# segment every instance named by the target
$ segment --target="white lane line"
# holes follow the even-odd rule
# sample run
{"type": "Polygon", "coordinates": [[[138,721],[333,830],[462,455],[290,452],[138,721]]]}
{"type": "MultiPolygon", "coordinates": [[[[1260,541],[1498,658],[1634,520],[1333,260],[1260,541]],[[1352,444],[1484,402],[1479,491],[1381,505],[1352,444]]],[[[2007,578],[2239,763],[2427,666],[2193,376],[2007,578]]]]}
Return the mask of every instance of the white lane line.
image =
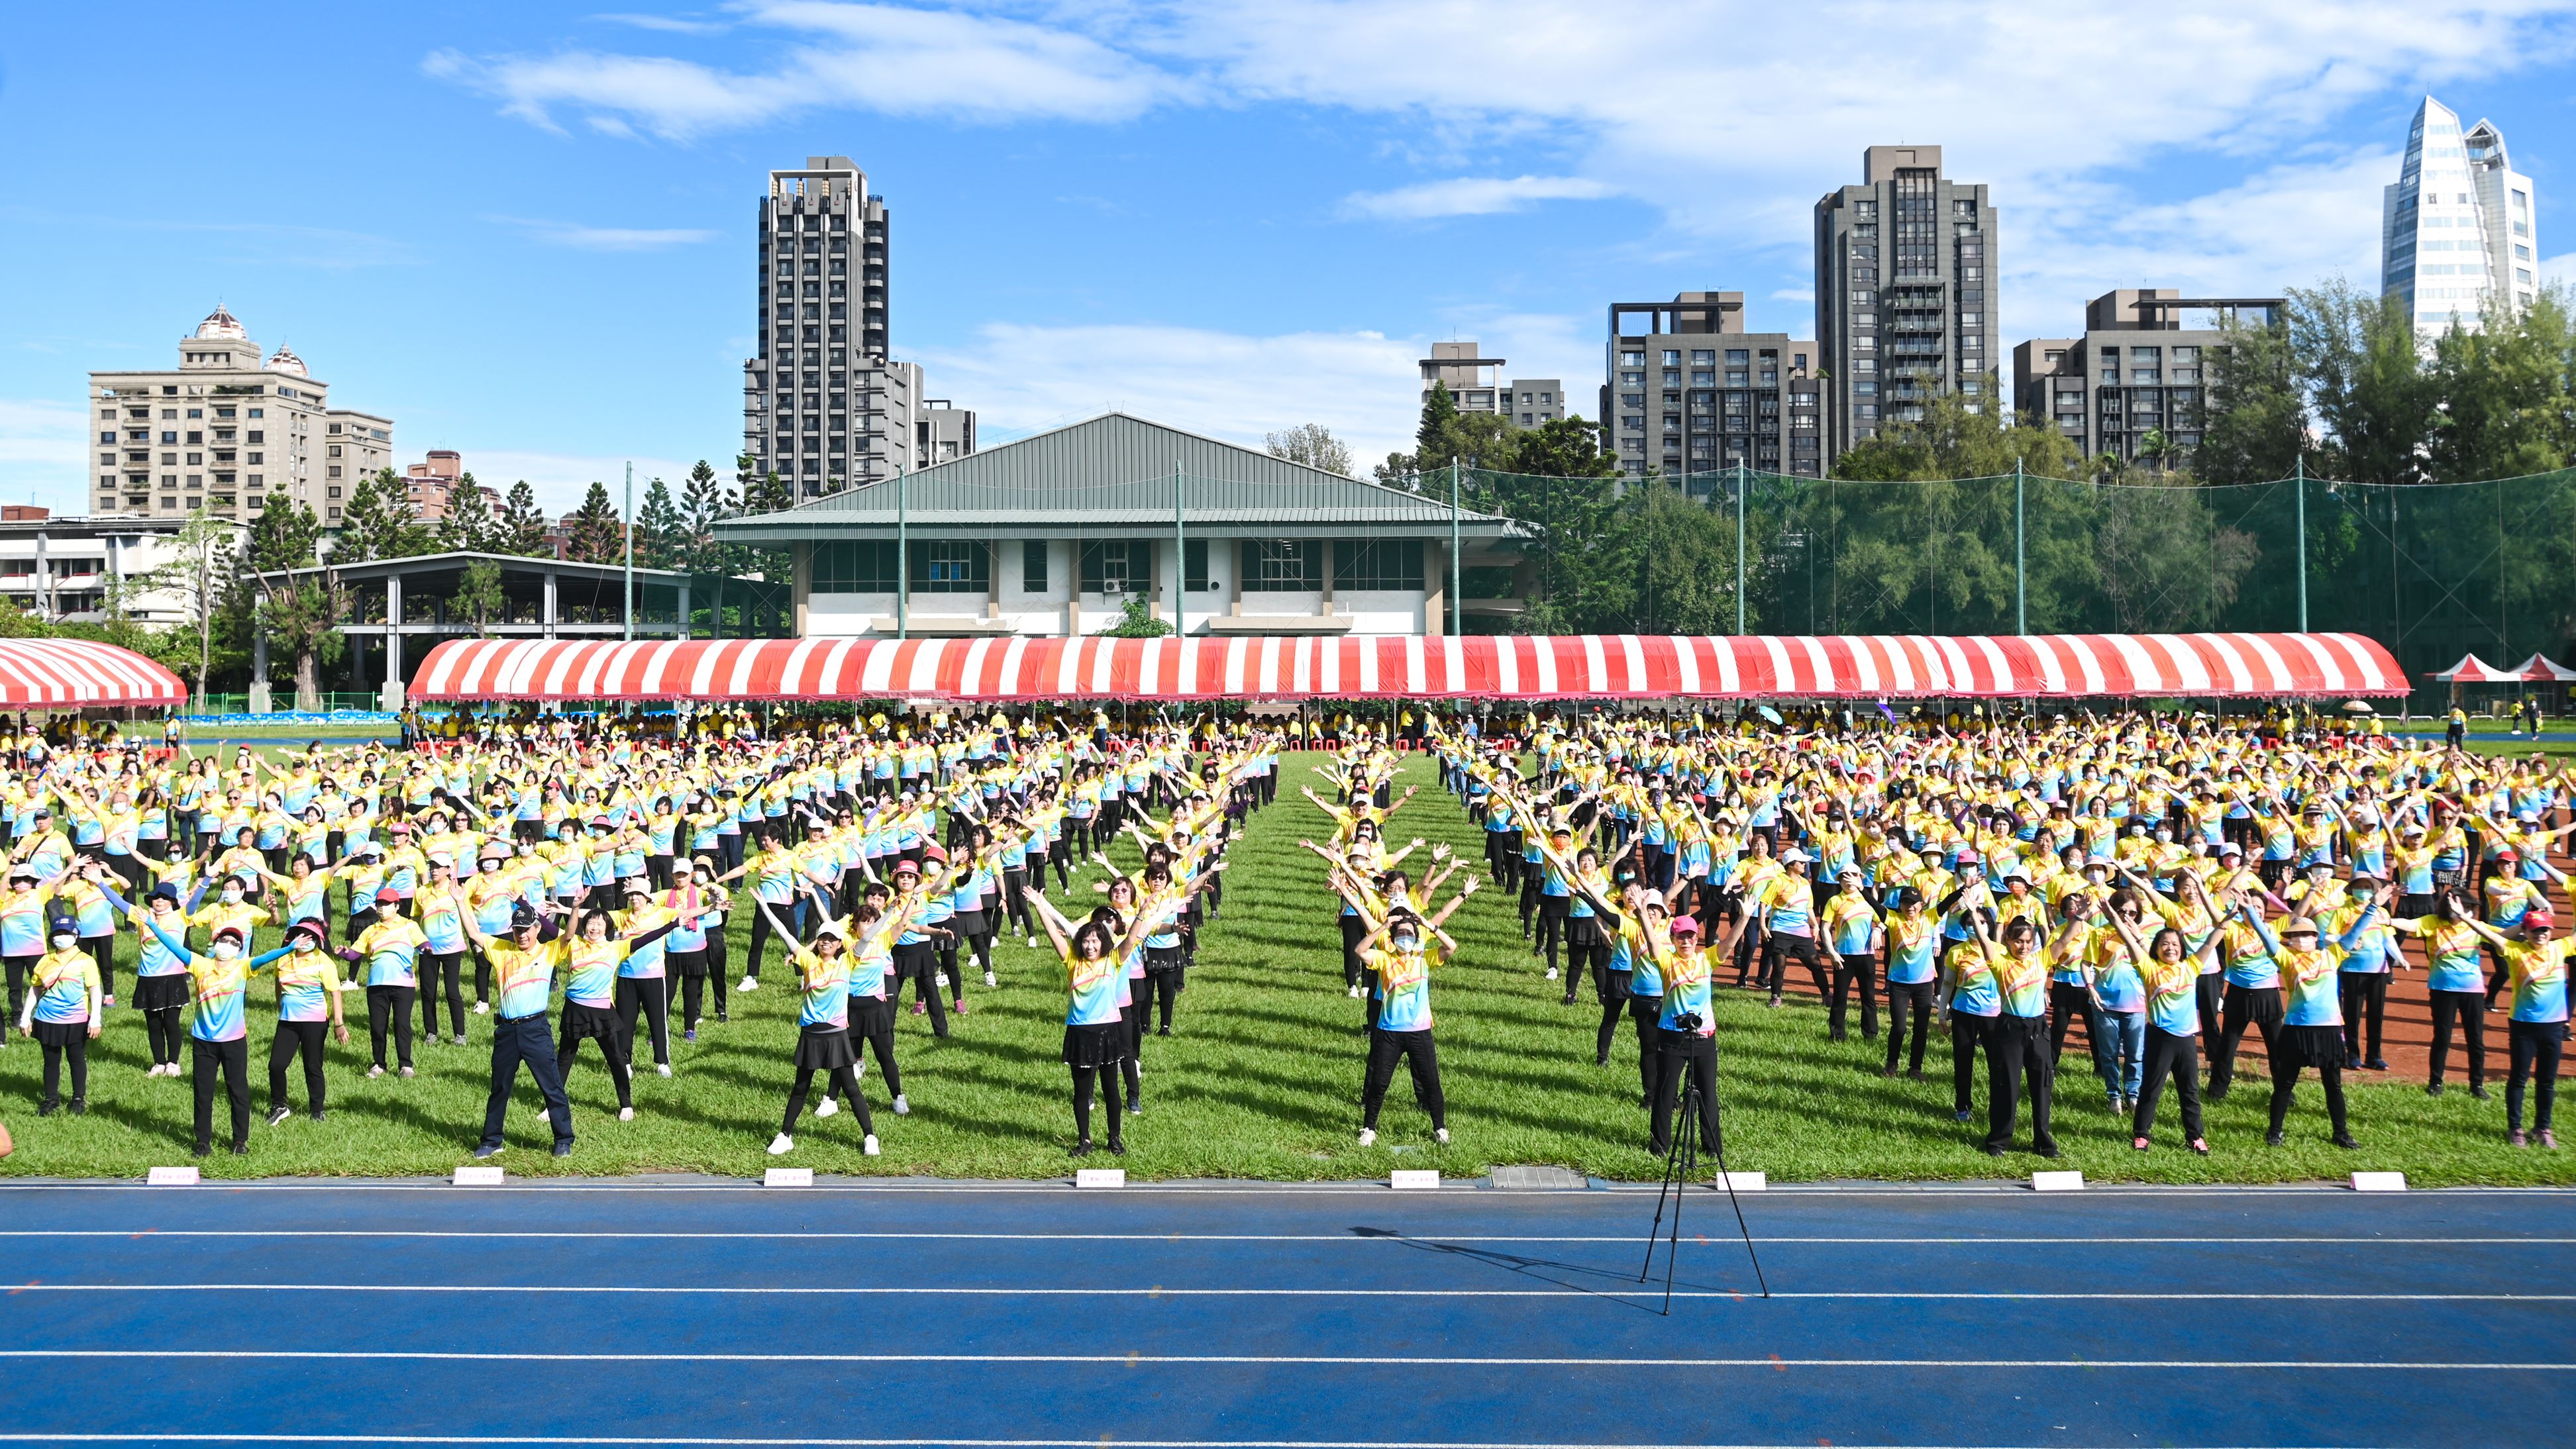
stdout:
{"type": "MultiPolygon", "coordinates": [[[[1907,1358],[1670,1357],[1482,1357],[1331,1355],[1174,1355],[1129,1352],[1122,1354],[851,1354],[705,1353],[689,1355],[692,1361],[755,1364],[995,1364],[1091,1366],[1194,1365],[1516,1368],[1854,1368],[2219,1370],[2286,1370],[2474,1372],[2576,1372],[2576,1362],[2110,1359],[2006,1360],[1907,1358]]],[[[376,1360],[604,1364],[669,1362],[669,1353],[562,1353],[532,1352],[161,1349],[0,1349],[0,1359],[127,1359],[144,1352],[157,1359],[372,1361],[376,1360]]]]}
{"type": "MultiPolygon", "coordinates": [[[[1770,1194],[1901,1201],[1926,1197],[1973,1197],[2027,1203],[2027,1179],[1863,1186],[1771,1183],[1770,1194]]],[[[1124,1201],[1146,1194],[1187,1197],[1263,1196],[1384,1198],[1387,1191],[1382,1179],[1363,1182],[1280,1183],[1263,1185],[1133,1184],[1125,1190],[1124,1201]]],[[[2113,1196],[2160,1198],[2194,1197],[2299,1196],[2355,1200],[2346,1184],[2290,1183],[2194,1186],[2108,1183],[2087,1186],[2088,1201],[2113,1196]]],[[[695,1183],[633,1183],[601,1179],[552,1182],[520,1182],[476,1190],[478,1198],[517,1193],[761,1193],[760,1180],[695,1183]]],[[[1069,1178],[1050,1181],[979,1184],[845,1181],[818,1183],[812,1191],[934,1195],[1035,1195],[1063,1197],[1071,1190],[1069,1178]]],[[[209,1183],[224,1192],[440,1192],[450,1187],[448,1178],[345,1182],[258,1179],[209,1183]]],[[[2528,1198],[2576,1194],[2576,1186],[2471,1186],[2418,1189],[2409,1198],[2492,1196],[2528,1198]]],[[[150,1190],[138,1181],[57,1181],[17,1179],[0,1182],[0,1192],[102,1192],[150,1190]]],[[[1573,1193],[1535,1194],[1496,1190],[1493,1200],[1480,1196],[1479,1205],[1543,1195],[1597,1206],[1602,1200],[1573,1193]]],[[[1611,1183],[1596,1192],[1611,1195],[1641,1192],[1647,1183],[1611,1183]]],[[[1709,1193],[1717,1190],[1706,1184],[1693,1184],[1709,1193]]]]}
{"type": "MultiPolygon", "coordinates": [[[[1132,1242],[1145,1245],[1197,1242],[1249,1242],[1388,1243],[1414,1247],[1461,1243],[1634,1243],[1635,1235],[1518,1235],[1361,1233],[1255,1234],[1165,1233],[1143,1230],[1117,1233],[840,1232],[724,1232],[725,1241],[868,1240],[1006,1242],[1132,1242]]],[[[2246,1236],[1936,1236],[1932,1237],[1755,1235],[1757,1244],[1806,1244],[1859,1246],[1995,1246],[2314,1245],[2344,1247],[2373,1246],[2576,1246],[2576,1237],[2347,1236],[2343,1235],[2246,1236]]],[[[558,1245],[565,1239],[561,1230],[382,1230],[142,1229],[0,1229],[0,1238],[151,1240],[157,1238],[506,1240],[529,1239],[558,1245]]],[[[704,1232],[604,1230],[600,1236],[615,1241],[704,1239],[704,1232]]]]}
{"type": "MultiPolygon", "coordinates": [[[[1120,1439],[1108,1436],[1080,1439],[976,1439],[910,1437],[899,1439],[800,1437],[493,1436],[452,1435],[181,1433],[116,1434],[0,1432],[0,1442],[71,1443],[272,1443],[444,1445],[738,1446],[742,1449],[761,1449],[765,1446],[828,1446],[832,1449],[894,1449],[898,1446],[931,1446],[935,1449],[1164,1449],[1601,1449],[1598,1443],[1570,1444],[1524,1441],[1208,1440],[1120,1439]]],[[[1777,1446],[1622,1443],[1618,1449],[1773,1449],[1777,1446]]],[[[1892,1449],[1896,1446],[1853,1445],[1849,1449],[1892,1449]]]]}
{"type": "MultiPolygon", "coordinates": [[[[1273,1288],[945,1286],[925,1287],[647,1285],[247,1283],[52,1283],[39,1280],[0,1288],[0,1297],[29,1293],[198,1292],[444,1294],[751,1296],[1095,1297],[1182,1298],[1617,1298],[1606,1289],[1273,1288]]],[[[2133,1292],[2028,1292],[1853,1291],[1773,1292],[1771,1299],[2031,1302],[2080,1301],[2533,1303],[2576,1303],[2576,1294],[2183,1292],[2142,1290],[2133,1292]]],[[[1673,1297],[1759,1301],[1758,1295],[1734,1290],[1677,1290],[1673,1297]]],[[[1660,1290],[1640,1286],[1628,1292],[1659,1298],[1660,1290]]]]}

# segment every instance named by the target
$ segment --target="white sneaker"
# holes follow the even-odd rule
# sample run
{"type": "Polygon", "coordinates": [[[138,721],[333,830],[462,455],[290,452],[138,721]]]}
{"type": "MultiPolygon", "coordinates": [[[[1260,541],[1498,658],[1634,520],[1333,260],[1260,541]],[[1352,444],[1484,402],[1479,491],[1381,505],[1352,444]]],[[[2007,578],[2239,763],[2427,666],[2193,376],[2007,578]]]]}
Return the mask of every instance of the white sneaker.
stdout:
{"type": "Polygon", "coordinates": [[[1356,983],[1348,988],[1347,995],[1353,999],[1358,999],[1362,997],[1363,993],[1363,988],[1356,983]]]}
{"type": "Polygon", "coordinates": [[[625,1122],[634,1120],[636,1114],[632,1107],[622,1107],[618,1114],[618,1120],[625,1122]]]}
{"type": "Polygon", "coordinates": [[[1377,1135],[1375,1130],[1370,1128],[1362,1128],[1358,1136],[1358,1145],[1364,1148],[1374,1145],[1377,1135]]]}
{"type": "Polygon", "coordinates": [[[385,1073],[385,1069],[380,1065],[372,1065],[365,1076],[370,1080],[382,1077],[385,1073]]]}
{"type": "Polygon", "coordinates": [[[1549,967],[1545,974],[1545,979],[1552,982],[1559,978],[1559,972],[1557,967],[1549,967]]]}
{"type": "Polygon", "coordinates": [[[551,1112],[549,1108],[541,1103],[534,1111],[533,1115],[536,1120],[543,1122],[551,1122],[551,1112]]]}
{"type": "Polygon", "coordinates": [[[758,990],[759,984],[755,977],[745,976],[735,989],[740,992],[752,992],[758,990]]]}
{"type": "Polygon", "coordinates": [[[399,1070],[399,1074],[402,1079],[412,1079],[415,1075],[415,1069],[410,1066],[402,1066],[399,1070]]]}
{"type": "Polygon", "coordinates": [[[670,1078],[673,1074],[673,1069],[668,1063],[657,1064],[656,1070],[659,1077],[670,1078]]]}
{"type": "Polygon", "coordinates": [[[880,1155],[880,1146],[879,1139],[873,1134],[869,1134],[864,1137],[862,1147],[863,1155],[872,1157],[880,1155]]]}
{"type": "Polygon", "coordinates": [[[910,1110],[907,1096],[898,1093],[893,1100],[893,1111],[898,1115],[908,1115],[910,1110]]]}
{"type": "Polygon", "coordinates": [[[993,971],[988,970],[983,974],[985,986],[989,988],[997,987],[998,983],[996,975],[993,971]]]}
{"type": "Polygon", "coordinates": [[[489,1010],[488,1003],[479,1000],[474,1004],[473,1013],[477,1015],[488,1014],[489,1010]]]}
{"type": "Polygon", "coordinates": [[[1030,948],[1036,948],[1038,945],[1038,938],[1034,936],[1029,936],[1026,942],[1030,948]]]}
{"type": "Polygon", "coordinates": [[[1450,1132],[1444,1128],[1435,1129],[1434,1137],[1435,1142],[1441,1145],[1447,1145],[1450,1141],[1450,1132]]]}
{"type": "Polygon", "coordinates": [[[784,1155],[793,1150],[794,1142],[791,1136],[785,1133],[777,1134],[769,1145],[767,1150],[769,1155],[776,1156],[784,1155]]]}
{"type": "Polygon", "coordinates": [[[814,1116],[819,1119],[828,1118],[837,1114],[839,1110],[837,1099],[827,1095],[814,1109],[814,1116]]]}
{"type": "Polygon", "coordinates": [[[460,1047],[468,1044],[466,1035],[460,1032],[454,1035],[453,1044],[460,1047]]]}

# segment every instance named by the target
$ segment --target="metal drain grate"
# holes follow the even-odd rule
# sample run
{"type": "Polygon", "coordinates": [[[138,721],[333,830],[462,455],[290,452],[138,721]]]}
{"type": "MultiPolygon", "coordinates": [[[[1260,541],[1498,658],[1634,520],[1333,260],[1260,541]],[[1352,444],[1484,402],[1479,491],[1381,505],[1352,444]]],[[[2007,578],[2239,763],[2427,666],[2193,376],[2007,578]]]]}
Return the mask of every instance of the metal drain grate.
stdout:
{"type": "Polygon", "coordinates": [[[1585,1175],[1557,1166],[1495,1166],[1491,1171],[1492,1186],[1500,1189],[1523,1190],[1583,1190],[1588,1188],[1588,1180],[1585,1175]]]}

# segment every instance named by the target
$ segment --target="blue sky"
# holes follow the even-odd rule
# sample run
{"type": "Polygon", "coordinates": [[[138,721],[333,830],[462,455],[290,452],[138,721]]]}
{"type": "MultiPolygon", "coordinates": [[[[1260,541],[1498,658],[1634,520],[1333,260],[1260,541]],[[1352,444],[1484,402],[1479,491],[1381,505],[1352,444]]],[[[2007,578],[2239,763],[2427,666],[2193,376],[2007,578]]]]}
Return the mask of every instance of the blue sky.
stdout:
{"type": "Polygon", "coordinates": [[[487,483],[529,478],[558,507],[632,457],[641,476],[733,455],[754,304],[750,231],[766,170],[830,152],[855,157],[894,211],[893,347],[1001,439],[1117,407],[1239,441],[1322,421],[1373,460],[1411,431],[1415,359],[1429,341],[1472,337],[1522,376],[1560,375],[1588,414],[1606,305],[1705,288],[1746,292],[1751,327],[1812,333],[1808,210],[1873,141],[1942,143],[1951,175],[1997,188],[2005,342],[2073,327],[2085,298],[2118,285],[2254,295],[2340,273],[2375,285],[2379,197],[2421,95],[2496,121],[2539,192],[2541,250],[2568,277],[2576,106],[2567,86],[2576,5],[2177,0],[2105,21],[2008,3],[1578,6],[1517,0],[1085,6],[766,3],[613,13],[537,5],[354,7],[251,13],[143,3],[107,29],[80,7],[21,8],[0,40],[0,257],[13,325],[0,335],[0,499],[81,506],[86,370],[169,364],[178,339],[220,299],[264,345],[291,344],[344,405],[392,414],[404,459],[453,446],[487,483]]]}

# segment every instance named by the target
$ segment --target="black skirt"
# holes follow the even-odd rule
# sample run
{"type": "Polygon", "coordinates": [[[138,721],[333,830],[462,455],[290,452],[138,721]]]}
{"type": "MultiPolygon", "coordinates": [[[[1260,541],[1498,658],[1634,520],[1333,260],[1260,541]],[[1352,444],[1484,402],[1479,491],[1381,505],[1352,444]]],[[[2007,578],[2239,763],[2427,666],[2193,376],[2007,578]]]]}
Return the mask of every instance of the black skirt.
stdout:
{"type": "Polygon", "coordinates": [[[565,1041],[576,1042],[587,1039],[616,1040],[622,1036],[622,1025],[613,1008],[596,1007],[568,1001],[562,1015],[561,1036],[565,1041]]]}
{"type": "Polygon", "coordinates": [[[2284,1017],[2280,987],[2246,987],[2230,984],[2225,991],[2225,1009],[2241,1013],[2243,1019],[2260,1026],[2277,1025],[2284,1017]]]}
{"type": "Polygon", "coordinates": [[[139,1009],[147,1011],[176,1009],[185,1006],[189,999],[189,976],[183,971],[157,975],[137,977],[133,1003],[139,1009]]]}
{"type": "Polygon", "coordinates": [[[1179,971],[1186,965],[1186,956],[1183,947],[1158,947],[1148,946],[1145,950],[1145,969],[1149,974],[1179,971]]]}
{"type": "Polygon", "coordinates": [[[1089,1025],[1067,1024],[1063,1047],[1063,1060],[1067,1065],[1079,1068],[1094,1068],[1113,1065],[1126,1057],[1126,1024],[1122,1021],[1089,1025]]]}
{"type": "Polygon", "coordinates": [[[983,934],[985,929],[983,912],[979,911],[959,911],[945,925],[960,938],[971,938],[983,934]]]}
{"type": "Polygon", "coordinates": [[[32,1023],[32,1034],[41,1047],[68,1048],[87,1040],[89,1022],[51,1022],[39,1020],[32,1023]]]}
{"type": "Polygon", "coordinates": [[[2338,1025],[2288,1025],[2279,1029],[2274,1044],[2284,1060],[2304,1067],[2340,1067],[2347,1059],[2342,1027],[2338,1025]]]}
{"type": "Polygon", "coordinates": [[[893,1031],[895,1021],[894,1005],[890,998],[855,996],[848,1001],[849,1020],[848,1033],[854,1037],[869,1037],[893,1031]]]}
{"type": "Polygon", "coordinates": [[[858,1059],[846,1028],[831,1026],[807,1026],[801,1031],[795,1053],[795,1065],[800,1070],[833,1072],[851,1065],[858,1059]]]}

